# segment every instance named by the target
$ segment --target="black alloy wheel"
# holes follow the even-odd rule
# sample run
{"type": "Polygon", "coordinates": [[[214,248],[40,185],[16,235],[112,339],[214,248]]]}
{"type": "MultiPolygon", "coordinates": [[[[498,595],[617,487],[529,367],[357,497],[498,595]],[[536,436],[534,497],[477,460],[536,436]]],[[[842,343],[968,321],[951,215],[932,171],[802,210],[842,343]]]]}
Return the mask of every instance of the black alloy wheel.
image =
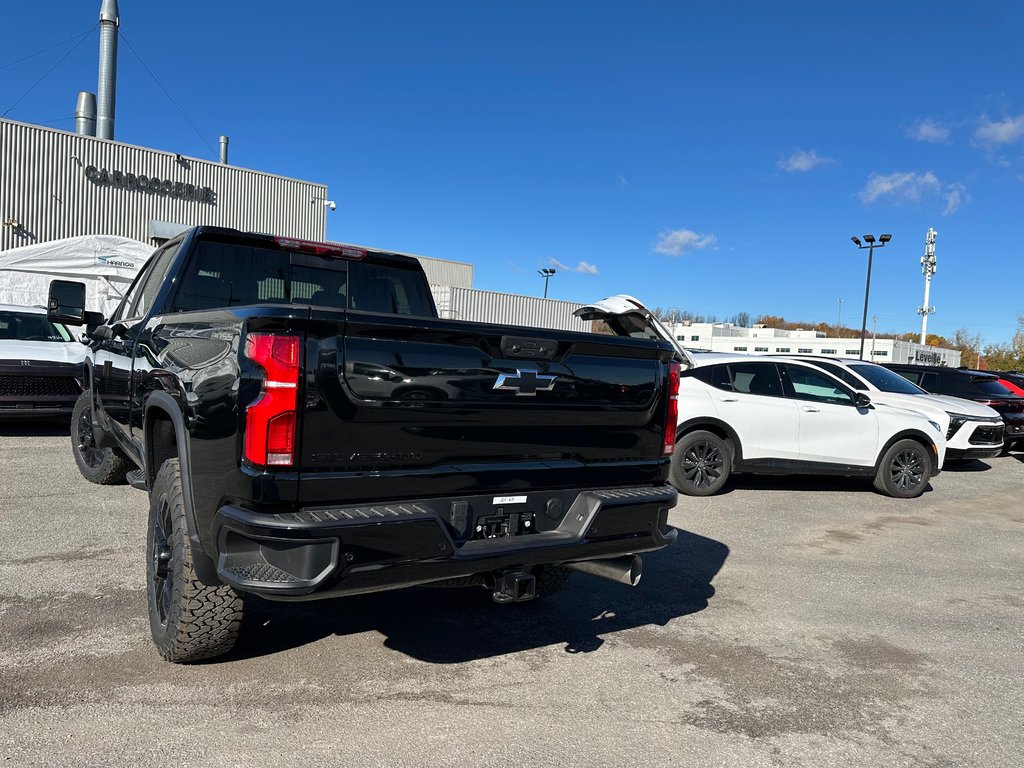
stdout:
{"type": "Polygon", "coordinates": [[[200,580],[194,565],[198,552],[194,550],[189,533],[184,500],[185,489],[178,459],[167,459],[159,469],[150,494],[146,571],[147,603],[151,633],[158,651],[164,659],[177,663],[187,663],[221,655],[231,650],[239,636],[244,606],[244,596],[225,585],[207,585],[200,580]]]}
{"type": "Polygon", "coordinates": [[[154,512],[153,533],[150,546],[151,576],[155,605],[161,626],[166,626],[172,607],[173,585],[169,578],[169,567],[172,556],[172,551],[167,532],[171,530],[170,508],[165,497],[158,500],[158,509],[154,512]]]}
{"type": "Polygon", "coordinates": [[[78,419],[77,428],[77,448],[83,462],[91,469],[96,470],[102,463],[104,458],[103,451],[97,447],[90,412],[84,409],[78,419]]]}
{"type": "Polygon", "coordinates": [[[87,389],[79,397],[73,409],[70,427],[71,446],[76,465],[83,477],[93,483],[104,485],[120,484],[124,482],[127,471],[132,467],[131,463],[121,451],[112,447],[100,447],[98,437],[99,428],[93,420],[92,394],[87,389]]]}
{"type": "Polygon", "coordinates": [[[683,494],[694,496],[708,496],[719,492],[730,475],[732,456],[728,445],[724,439],[711,432],[700,430],[685,434],[677,443],[670,469],[670,481],[683,494]]]}
{"type": "Polygon", "coordinates": [[[893,485],[906,492],[911,492],[921,485],[925,475],[925,469],[924,458],[919,450],[908,449],[899,452],[893,459],[890,468],[893,485]]]}
{"type": "Polygon", "coordinates": [[[683,454],[682,465],[684,475],[689,484],[696,488],[706,488],[711,486],[721,477],[724,460],[719,448],[709,441],[700,441],[690,445],[689,449],[683,454]]]}
{"type": "Polygon", "coordinates": [[[913,498],[922,494],[927,486],[932,474],[932,461],[926,446],[922,443],[912,439],[904,439],[896,442],[885,451],[878,464],[874,485],[877,490],[895,498],[913,498]]]}

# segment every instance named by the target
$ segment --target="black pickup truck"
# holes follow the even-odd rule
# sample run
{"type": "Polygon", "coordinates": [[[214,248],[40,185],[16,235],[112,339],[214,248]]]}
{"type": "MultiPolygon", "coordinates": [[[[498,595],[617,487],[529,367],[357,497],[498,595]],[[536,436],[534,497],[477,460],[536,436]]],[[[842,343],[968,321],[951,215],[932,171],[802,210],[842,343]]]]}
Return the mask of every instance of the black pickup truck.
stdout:
{"type": "Polygon", "coordinates": [[[152,637],[164,658],[181,663],[223,654],[236,642],[246,594],[284,600],[307,600],[426,584],[483,585],[497,602],[519,602],[553,592],[575,568],[635,585],[642,567],[636,553],[660,549],[676,538],[666,518],[677,497],[666,481],[676,422],[678,367],[666,342],[439,319],[420,263],[408,256],[199,226],[159,247],[110,319],[85,311],[85,286],[64,280],[52,282],[47,315],[54,321],[85,326],[91,344],[70,433],[75,459],[84,477],[96,483],[128,482],[150,494],[147,587],[152,637]]]}

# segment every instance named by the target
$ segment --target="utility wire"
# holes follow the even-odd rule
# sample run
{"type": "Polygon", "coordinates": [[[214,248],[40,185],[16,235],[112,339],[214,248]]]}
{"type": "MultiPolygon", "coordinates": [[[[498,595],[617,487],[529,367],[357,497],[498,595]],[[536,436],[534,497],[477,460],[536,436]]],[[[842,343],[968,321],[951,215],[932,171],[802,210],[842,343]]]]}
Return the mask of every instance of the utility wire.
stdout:
{"type": "MultiPolygon", "coordinates": [[[[5,69],[61,46],[78,38],[80,35],[76,35],[67,39],[23,57],[12,61],[0,66],[0,71],[5,69]]],[[[93,31],[97,25],[95,25],[81,35],[86,35],[93,31]]]]}
{"type": "Polygon", "coordinates": [[[74,46],[73,46],[31,86],[13,103],[0,117],[5,117],[51,73],[68,57],[95,28],[95,27],[80,35],[74,46]]]}
{"type": "Polygon", "coordinates": [[[211,152],[214,157],[219,157],[218,153],[201,133],[189,116],[173,97],[168,90],[152,70],[147,64],[125,36],[124,33],[119,30],[120,37],[125,41],[129,48],[142,65],[176,108],[211,152]]]}

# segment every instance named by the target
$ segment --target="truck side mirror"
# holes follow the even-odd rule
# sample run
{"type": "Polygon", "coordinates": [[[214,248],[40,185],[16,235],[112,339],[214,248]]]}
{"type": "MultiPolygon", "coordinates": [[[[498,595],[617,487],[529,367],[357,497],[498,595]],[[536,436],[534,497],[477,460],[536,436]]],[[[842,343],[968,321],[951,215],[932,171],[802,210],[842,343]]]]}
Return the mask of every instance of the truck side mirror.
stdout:
{"type": "Polygon", "coordinates": [[[82,325],[85,321],[85,298],[86,288],[85,283],[61,280],[52,280],[50,285],[47,309],[47,316],[48,320],[68,325],[82,325]]]}
{"type": "Polygon", "coordinates": [[[97,325],[103,322],[101,313],[86,311],[85,306],[86,287],[84,283],[64,280],[52,280],[50,286],[47,307],[47,317],[49,321],[73,326],[86,324],[97,325]]]}

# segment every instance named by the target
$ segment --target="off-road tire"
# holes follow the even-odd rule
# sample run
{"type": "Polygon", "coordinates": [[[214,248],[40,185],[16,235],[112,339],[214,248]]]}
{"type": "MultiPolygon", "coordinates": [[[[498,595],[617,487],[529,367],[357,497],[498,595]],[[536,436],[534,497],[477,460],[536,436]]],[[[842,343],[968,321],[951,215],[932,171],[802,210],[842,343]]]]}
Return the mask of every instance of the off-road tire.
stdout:
{"type": "Polygon", "coordinates": [[[70,429],[71,446],[76,465],[83,477],[93,483],[104,485],[124,484],[128,470],[135,468],[130,460],[119,450],[112,447],[102,448],[96,447],[95,432],[96,428],[92,419],[91,391],[87,390],[80,395],[73,408],[70,429]]]}
{"type": "Polygon", "coordinates": [[[533,571],[535,578],[535,600],[547,598],[561,590],[569,580],[573,572],[565,565],[549,565],[536,566],[533,571]]]}
{"type": "Polygon", "coordinates": [[[895,498],[914,498],[923,493],[931,477],[932,471],[931,457],[927,448],[915,440],[905,439],[898,441],[887,449],[880,460],[873,486],[880,492],[895,498]]]}
{"type": "Polygon", "coordinates": [[[147,599],[152,636],[161,656],[168,661],[179,663],[191,662],[221,655],[231,650],[237,639],[242,621],[244,601],[243,596],[228,586],[209,587],[200,582],[194,569],[192,548],[188,534],[179,461],[171,458],[161,466],[150,494],[150,510],[147,543],[147,599]]]}
{"type": "Polygon", "coordinates": [[[677,443],[671,462],[669,480],[680,493],[691,496],[709,496],[718,493],[724,486],[730,475],[732,457],[728,444],[724,439],[709,431],[699,430],[685,434],[677,443]]]}

